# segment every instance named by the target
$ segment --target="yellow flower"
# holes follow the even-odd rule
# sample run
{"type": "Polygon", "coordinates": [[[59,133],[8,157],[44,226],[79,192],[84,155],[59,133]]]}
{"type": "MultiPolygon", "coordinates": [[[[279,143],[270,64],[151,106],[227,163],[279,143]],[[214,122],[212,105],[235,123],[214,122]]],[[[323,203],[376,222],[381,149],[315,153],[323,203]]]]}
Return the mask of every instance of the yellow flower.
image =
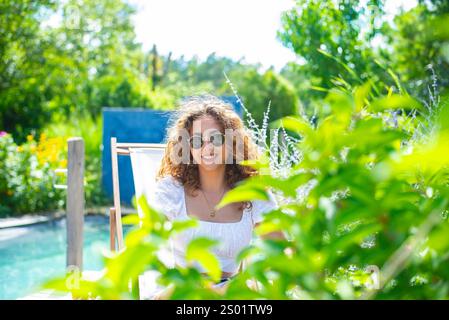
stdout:
{"type": "Polygon", "coordinates": [[[34,136],[30,134],[30,135],[27,136],[27,141],[30,142],[34,140],[34,136]]]}
{"type": "Polygon", "coordinates": [[[41,138],[38,144],[37,149],[37,157],[40,164],[48,163],[54,166],[59,166],[62,157],[63,157],[65,150],[65,142],[64,138],[59,137],[53,138],[47,138],[44,134],[41,138]]]}
{"type": "Polygon", "coordinates": [[[63,168],[66,168],[67,166],[67,160],[66,159],[62,159],[60,162],[60,166],[63,168]]]}
{"type": "Polygon", "coordinates": [[[17,148],[17,152],[22,152],[23,151],[23,147],[22,146],[18,146],[17,148]]]}

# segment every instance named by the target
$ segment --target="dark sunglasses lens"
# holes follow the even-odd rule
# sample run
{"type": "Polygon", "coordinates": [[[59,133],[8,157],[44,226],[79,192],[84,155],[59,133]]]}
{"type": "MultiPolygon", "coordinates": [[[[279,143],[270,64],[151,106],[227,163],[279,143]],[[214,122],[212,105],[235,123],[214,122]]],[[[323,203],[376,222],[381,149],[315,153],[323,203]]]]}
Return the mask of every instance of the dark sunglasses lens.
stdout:
{"type": "Polygon", "coordinates": [[[223,143],[223,135],[219,133],[220,134],[215,134],[211,136],[211,141],[214,146],[218,146],[217,147],[222,145],[223,143]]]}
{"type": "Polygon", "coordinates": [[[193,136],[191,139],[191,144],[192,148],[197,149],[201,148],[202,146],[202,140],[201,136],[193,136]]]}

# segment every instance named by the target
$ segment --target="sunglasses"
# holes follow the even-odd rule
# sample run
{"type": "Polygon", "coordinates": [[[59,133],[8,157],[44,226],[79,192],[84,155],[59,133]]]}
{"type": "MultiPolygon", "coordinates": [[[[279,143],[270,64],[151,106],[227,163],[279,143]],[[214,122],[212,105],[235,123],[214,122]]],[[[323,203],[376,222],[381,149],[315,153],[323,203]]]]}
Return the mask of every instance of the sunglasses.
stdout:
{"type": "Polygon", "coordinates": [[[223,145],[224,141],[224,135],[221,133],[217,132],[209,136],[209,139],[204,139],[202,135],[196,134],[191,137],[189,139],[191,147],[194,149],[198,149],[202,148],[207,141],[211,142],[215,147],[219,147],[223,145]]]}

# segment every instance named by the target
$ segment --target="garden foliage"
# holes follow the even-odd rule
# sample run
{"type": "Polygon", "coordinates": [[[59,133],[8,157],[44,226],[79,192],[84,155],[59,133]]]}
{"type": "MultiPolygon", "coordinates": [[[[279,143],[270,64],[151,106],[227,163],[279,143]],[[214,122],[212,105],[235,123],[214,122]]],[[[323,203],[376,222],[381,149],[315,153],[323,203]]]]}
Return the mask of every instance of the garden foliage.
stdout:
{"type": "MultiPolygon", "coordinates": [[[[201,263],[208,271],[209,277],[203,277],[193,267],[168,269],[159,259],[156,253],[165,246],[171,235],[185,228],[195,226],[195,221],[169,223],[165,217],[148,206],[143,198],[139,201],[146,215],[140,220],[135,216],[126,219],[140,226],[128,233],[125,251],[107,256],[105,274],[98,282],[82,281],[79,289],[72,291],[75,296],[84,298],[97,297],[105,299],[137,298],[137,276],[146,270],[155,270],[161,273],[161,283],[173,287],[172,299],[222,298],[227,299],[259,298],[266,299],[333,299],[378,298],[394,299],[449,298],[448,268],[449,222],[447,218],[449,206],[449,107],[443,103],[435,111],[431,130],[425,134],[417,134],[421,118],[408,116],[411,109],[424,111],[424,107],[410,96],[393,94],[381,97],[372,94],[369,84],[355,88],[351,94],[332,89],[320,105],[321,117],[315,124],[300,116],[284,117],[281,122],[284,128],[301,136],[296,146],[303,159],[291,167],[288,176],[263,175],[249,179],[228,193],[220,205],[236,201],[267,198],[267,186],[276,194],[280,207],[266,215],[264,221],[255,231],[260,236],[281,229],[288,240],[258,240],[240,253],[239,258],[250,262],[242,273],[232,280],[226,290],[218,292],[210,287],[219,275],[217,259],[207,250],[217,242],[202,237],[189,244],[187,259],[201,263]]],[[[65,288],[65,279],[58,279],[47,285],[61,290],[65,288]]],[[[271,164],[263,157],[256,165],[261,169],[271,164]]],[[[277,126],[281,123],[275,120],[270,126],[277,126]]]]}

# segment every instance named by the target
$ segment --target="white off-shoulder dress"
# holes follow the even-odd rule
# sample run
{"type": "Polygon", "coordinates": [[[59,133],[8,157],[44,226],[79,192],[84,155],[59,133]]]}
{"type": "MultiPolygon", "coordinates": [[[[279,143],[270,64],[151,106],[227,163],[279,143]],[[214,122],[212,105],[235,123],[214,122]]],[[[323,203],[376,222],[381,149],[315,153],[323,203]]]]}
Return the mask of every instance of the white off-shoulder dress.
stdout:
{"type": "MultiPolygon", "coordinates": [[[[222,272],[233,273],[237,272],[239,266],[236,260],[237,256],[242,249],[249,245],[252,239],[253,229],[256,224],[262,221],[264,214],[277,208],[277,204],[272,194],[268,191],[269,200],[252,200],[252,207],[244,209],[241,220],[237,222],[214,222],[199,220],[197,226],[183,231],[173,236],[170,240],[172,259],[173,264],[184,267],[186,266],[186,262],[185,257],[186,249],[190,241],[198,237],[207,237],[211,239],[217,240],[218,244],[211,248],[211,252],[215,254],[220,264],[222,272]]],[[[167,176],[158,180],[153,191],[148,199],[148,203],[154,208],[166,215],[169,221],[192,219],[187,213],[184,188],[183,185],[172,176],[167,176]]],[[[204,271],[200,264],[195,264],[201,273],[204,271]]]]}

